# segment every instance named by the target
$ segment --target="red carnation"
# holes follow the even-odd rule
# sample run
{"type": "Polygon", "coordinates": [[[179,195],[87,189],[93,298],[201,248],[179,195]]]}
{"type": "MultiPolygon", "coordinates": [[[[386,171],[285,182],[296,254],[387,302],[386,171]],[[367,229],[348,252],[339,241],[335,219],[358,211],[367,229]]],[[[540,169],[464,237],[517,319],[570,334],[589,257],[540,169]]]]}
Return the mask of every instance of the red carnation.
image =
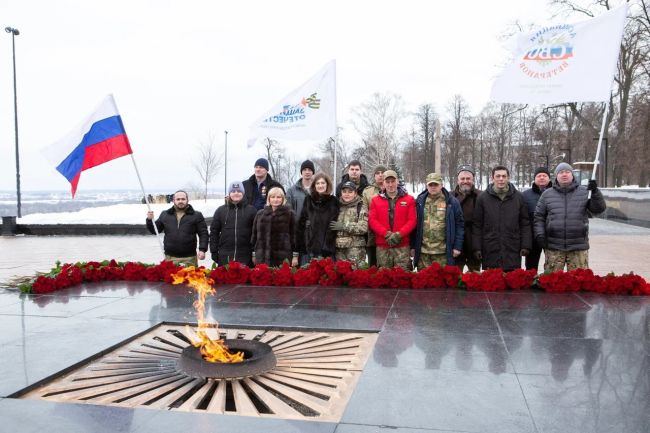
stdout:
{"type": "Polygon", "coordinates": [[[294,280],[294,284],[297,286],[311,286],[317,284],[320,276],[318,271],[309,266],[304,268],[298,268],[293,276],[294,280]]]}
{"type": "Polygon", "coordinates": [[[532,287],[537,273],[536,269],[526,270],[520,268],[510,272],[507,272],[504,277],[506,285],[509,289],[516,290],[528,289],[532,287]]]}
{"type": "Polygon", "coordinates": [[[48,293],[52,292],[56,290],[56,285],[55,280],[56,279],[44,276],[39,276],[35,281],[32,286],[32,292],[39,294],[48,293]]]}
{"type": "Polygon", "coordinates": [[[484,291],[489,291],[489,292],[502,290],[506,290],[506,282],[505,282],[503,270],[499,268],[494,269],[489,269],[482,272],[481,277],[481,289],[484,291]]]}
{"type": "Polygon", "coordinates": [[[250,276],[251,284],[261,286],[270,286],[273,280],[272,272],[268,265],[264,264],[257,264],[252,270],[250,276]]]}
{"type": "Polygon", "coordinates": [[[445,283],[447,287],[454,288],[458,287],[460,279],[462,272],[458,266],[448,265],[442,269],[443,278],[445,283]]]}
{"type": "Polygon", "coordinates": [[[412,280],[412,272],[407,271],[400,267],[395,267],[388,270],[388,274],[390,281],[387,287],[394,288],[411,288],[412,280]]]}
{"type": "Polygon", "coordinates": [[[145,279],[144,274],[145,268],[142,264],[134,262],[127,262],[124,266],[124,279],[128,281],[141,281],[145,279]]]}
{"type": "Polygon", "coordinates": [[[355,288],[364,288],[369,287],[369,277],[370,273],[369,273],[368,269],[357,269],[353,271],[348,275],[348,286],[355,288]]]}
{"type": "Polygon", "coordinates": [[[291,286],[293,283],[293,275],[291,266],[285,261],[280,268],[274,270],[273,275],[272,281],[274,286],[291,286]]]}
{"type": "Polygon", "coordinates": [[[475,272],[466,272],[461,277],[461,281],[468,291],[473,291],[480,290],[482,282],[480,273],[475,272]]]}

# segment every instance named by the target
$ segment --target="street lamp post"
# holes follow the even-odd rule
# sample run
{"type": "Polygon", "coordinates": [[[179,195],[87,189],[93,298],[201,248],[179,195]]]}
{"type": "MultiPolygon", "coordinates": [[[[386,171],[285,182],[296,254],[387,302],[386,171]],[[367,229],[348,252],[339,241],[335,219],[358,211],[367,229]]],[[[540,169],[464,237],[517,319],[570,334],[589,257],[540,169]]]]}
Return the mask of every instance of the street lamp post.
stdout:
{"type": "Polygon", "coordinates": [[[228,135],[228,131],[226,130],[224,131],[225,137],[225,141],[224,162],[224,194],[225,196],[228,194],[227,175],[227,153],[228,135]]]}
{"type": "Polygon", "coordinates": [[[12,35],[13,65],[13,74],[14,96],[15,133],[15,144],[16,166],[17,203],[17,217],[21,219],[21,203],[20,180],[19,148],[18,126],[17,113],[17,103],[16,80],[16,71],[15,48],[15,36],[20,34],[19,30],[11,27],[6,27],[4,30],[12,35]]]}

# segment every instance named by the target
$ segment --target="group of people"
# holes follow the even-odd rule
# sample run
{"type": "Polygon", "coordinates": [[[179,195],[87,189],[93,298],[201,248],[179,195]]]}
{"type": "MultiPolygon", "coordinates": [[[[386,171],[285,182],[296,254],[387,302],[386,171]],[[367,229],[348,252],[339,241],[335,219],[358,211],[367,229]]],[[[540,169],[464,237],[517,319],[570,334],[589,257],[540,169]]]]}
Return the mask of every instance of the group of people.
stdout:
{"type": "Polygon", "coordinates": [[[317,170],[309,159],[301,163],[299,180],[286,190],[269,175],[269,162],[262,157],[255,162],[253,176],[242,182],[234,182],[229,186],[225,203],[215,211],[209,232],[204,217],[189,204],[186,191],[177,191],[173,196],[173,207],[163,212],[155,222],[153,212],[148,213],[146,223],[150,232],[165,232],[164,247],[166,258],[175,262],[196,265],[210,251],[212,259],[220,266],[236,261],[248,266],[261,263],[276,267],[287,261],[293,266],[306,265],[311,259],[328,257],[381,267],[401,267],[408,270],[425,268],[436,262],[443,266],[448,264],[472,271],[494,268],[510,271],[521,267],[525,256],[525,269],[538,269],[542,250],[545,255],[545,271],[588,267],[589,233],[589,216],[605,211],[605,201],[594,179],[586,186],[579,185],[569,164],[561,162],[554,170],[554,181],[547,167],[536,169],[532,187],[521,193],[510,180],[510,172],[506,166],[495,166],[491,172],[491,182],[483,193],[475,187],[475,171],[469,166],[459,166],[454,191],[446,190],[440,173],[430,173],[425,177],[426,189],[414,198],[407,192],[395,171],[380,165],[375,167],[371,184],[364,173],[360,161],[351,161],[340,183],[335,186],[329,176],[317,170]]]}

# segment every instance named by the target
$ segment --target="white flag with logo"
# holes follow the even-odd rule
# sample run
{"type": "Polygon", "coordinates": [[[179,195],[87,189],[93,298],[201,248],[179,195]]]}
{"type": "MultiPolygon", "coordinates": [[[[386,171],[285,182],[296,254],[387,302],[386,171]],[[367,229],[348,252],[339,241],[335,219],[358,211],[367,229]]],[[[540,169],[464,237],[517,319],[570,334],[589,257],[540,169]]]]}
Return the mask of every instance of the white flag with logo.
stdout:
{"type": "Polygon", "coordinates": [[[513,61],[496,80],[492,88],[491,99],[498,102],[513,103],[548,104],[572,102],[595,102],[608,100],[617,62],[627,11],[627,3],[597,17],[579,23],[554,25],[543,27],[533,32],[521,34],[518,38],[513,61]]]}
{"type": "Polygon", "coordinates": [[[298,140],[318,140],[335,137],[337,133],[336,118],[336,75],[335,60],[332,60],[310,79],[273,106],[274,107],[251,125],[250,136],[248,147],[252,146],[258,138],[268,137],[277,139],[298,140]]]}

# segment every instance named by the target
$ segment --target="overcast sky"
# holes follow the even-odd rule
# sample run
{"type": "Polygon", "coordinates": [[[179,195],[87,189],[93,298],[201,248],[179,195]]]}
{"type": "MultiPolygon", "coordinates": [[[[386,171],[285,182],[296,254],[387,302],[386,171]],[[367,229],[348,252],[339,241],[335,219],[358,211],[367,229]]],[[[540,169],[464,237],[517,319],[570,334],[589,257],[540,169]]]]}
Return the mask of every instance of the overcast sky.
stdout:
{"type": "MultiPolygon", "coordinates": [[[[188,1],[0,0],[0,27],[13,26],[21,32],[16,41],[21,182],[22,190],[69,190],[69,183],[41,156],[40,149],[61,138],[88,115],[108,92],[115,95],[147,192],[164,192],[198,182],[190,163],[197,145],[211,133],[216,134],[220,152],[223,148],[223,130],[228,130],[228,181],[244,179],[252,174],[253,162],[264,153],[261,147],[247,149],[248,126],[282,97],[304,82],[332,58],[337,60],[338,120],[344,131],[351,130],[350,110],[377,92],[392,92],[403,96],[409,110],[430,101],[441,113],[454,93],[462,94],[476,112],[487,102],[491,84],[507,54],[498,38],[512,22],[546,24],[552,13],[545,0],[443,1],[359,1],[188,1]]],[[[11,61],[11,36],[3,32],[0,41],[0,168],[0,190],[15,190],[13,87],[11,61]]],[[[93,189],[139,189],[130,158],[126,157],[82,173],[78,191],[93,189]]],[[[315,147],[286,144],[286,149],[301,158],[312,157],[315,147]]],[[[223,186],[223,171],[212,184],[214,190],[223,186]]]]}

